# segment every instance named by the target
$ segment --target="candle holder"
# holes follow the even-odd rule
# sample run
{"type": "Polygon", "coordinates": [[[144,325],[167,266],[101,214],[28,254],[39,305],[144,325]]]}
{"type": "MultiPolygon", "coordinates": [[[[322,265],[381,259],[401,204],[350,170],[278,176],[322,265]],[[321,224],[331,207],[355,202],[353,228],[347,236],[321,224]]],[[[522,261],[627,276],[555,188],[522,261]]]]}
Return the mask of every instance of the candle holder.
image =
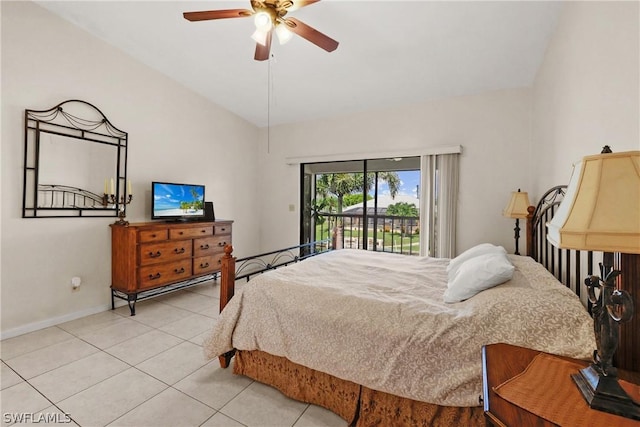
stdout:
{"type": "MultiPolygon", "coordinates": [[[[117,203],[118,211],[118,220],[113,224],[122,225],[127,225],[130,223],[126,221],[125,206],[131,203],[133,197],[131,193],[127,196],[121,196],[118,205],[117,203]]],[[[113,194],[108,194],[104,193],[103,196],[103,206],[106,206],[110,204],[116,204],[117,200],[116,196],[113,194]]]]}

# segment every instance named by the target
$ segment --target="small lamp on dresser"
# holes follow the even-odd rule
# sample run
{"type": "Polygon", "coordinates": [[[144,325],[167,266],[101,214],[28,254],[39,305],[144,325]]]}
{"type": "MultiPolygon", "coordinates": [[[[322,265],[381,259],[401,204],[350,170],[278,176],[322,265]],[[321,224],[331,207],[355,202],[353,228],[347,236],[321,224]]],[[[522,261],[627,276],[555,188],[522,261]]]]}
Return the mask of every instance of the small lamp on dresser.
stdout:
{"type": "Polygon", "coordinates": [[[526,219],[528,214],[529,200],[527,192],[521,192],[519,188],[518,191],[511,192],[511,197],[508,204],[503,211],[503,216],[515,219],[514,237],[515,239],[515,254],[520,256],[519,249],[519,240],[520,234],[519,219],[526,219]]]}
{"type": "MultiPolygon", "coordinates": [[[[620,323],[632,321],[634,311],[633,295],[620,287],[621,279],[638,289],[638,259],[640,252],[640,151],[614,153],[605,145],[602,154],[584,157],[575,167],[564,198],[548,227],[548,240],[555,246],[569,249],[605,252],[604,262],[600,265],[601,277],[589,276],[585,281],[593,308],[594,329],[596,340],[593,363],[572,377],[591,408],[620,415],[629,418],[640,420],[640,406],[636,405],[618,383],[616,369],[613,365],[613,358],[618,348],[620,323]],[[613,257],[611,253],[619,253],[623,271],[613,269],[613,257]]],[[[629,336],[631,353],[637,357],[640,350],[636,329],[636,336],[629,336]]]]}

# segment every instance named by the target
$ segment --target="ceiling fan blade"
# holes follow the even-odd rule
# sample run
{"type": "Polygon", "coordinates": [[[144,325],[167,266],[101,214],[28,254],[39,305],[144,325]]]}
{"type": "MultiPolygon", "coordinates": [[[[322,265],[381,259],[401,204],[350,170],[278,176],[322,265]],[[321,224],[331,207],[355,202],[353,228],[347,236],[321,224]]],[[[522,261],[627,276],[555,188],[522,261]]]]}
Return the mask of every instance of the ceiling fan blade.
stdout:
{"type": "Polygon", "coordinates": [[[284,21],[286,24],[288,29],[294,33],[304,38],[312,43],[329,52],[333,51],[338,48],[339,43],[335,40],[294,18],[288,18],[284,21]]]}
{"type": "Polygon", "coordinates": [[[188,12],[183,13],[184,18],[190,21],[194,21],[211,20],[219,19],[234,18],[247,17],[253,15],[253,11],[245,9],[230,9],[228,10],[214,10],[210,11],[188,12]]]}
{"type": "Polygon", "coordinates": [[[269,57],[272,39],[273,30],[270,30],[267,34],[265,46],[259,43],[256,43],[256,48],[255,52],[254,59],[258,61],[263,61],[268,59],[269,57]]]}
{"type": "Polygon", "coordinates": [[[287,11],[291,12],[320,1],[321,0],[292,0],[293,5],[287,8],[287,11]]]}

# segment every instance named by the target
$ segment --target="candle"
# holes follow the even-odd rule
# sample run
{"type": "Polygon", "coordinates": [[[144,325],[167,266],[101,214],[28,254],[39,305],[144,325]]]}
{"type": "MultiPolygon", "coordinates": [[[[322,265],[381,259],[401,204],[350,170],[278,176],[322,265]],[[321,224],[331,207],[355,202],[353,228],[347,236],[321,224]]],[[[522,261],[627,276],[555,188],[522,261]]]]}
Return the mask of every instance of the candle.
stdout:
{"type": "Polygon", "coordinates": [[[108,181],[106,178],[104,181],[104,194],[107,194],[108,190],[108,181]]]}
{"type": "Polygon", "coordinates": [[[114,181],[114,180],[112,177],[110,182],[111,186],[111,190],[110,194],[115,194],[114,181]]]}
{"type": "Polygon", "coordinates": [[[131,182],[132,181],[128,180],[128,195],[131,196],[132,194],[132,189],[131,182]]]}

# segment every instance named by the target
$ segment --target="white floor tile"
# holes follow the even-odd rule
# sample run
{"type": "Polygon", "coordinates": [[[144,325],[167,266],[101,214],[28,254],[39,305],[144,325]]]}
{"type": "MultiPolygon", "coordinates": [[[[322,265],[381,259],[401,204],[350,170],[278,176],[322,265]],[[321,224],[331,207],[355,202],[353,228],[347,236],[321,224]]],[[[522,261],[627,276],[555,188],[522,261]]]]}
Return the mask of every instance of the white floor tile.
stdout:
{"type": "Polygon", "coordinates": [[[35,413],[21,414],[23,422],[17,422],[16,424],[12,424],[12,427],[29,426],[55,426],[76,427],[77,425],[69,416],[54,406],[51,406],[35,413]]]}
{"type": "Polygon", "coordinates": [[[202,348],[190,342],[184,342],[176,346],[137,365],[137,368],[170,385],[174,384],[199,369],[207,363],[203,354],[202,348]]]}
{"type": "Polygon", "coordinates": [[[60,342],[4,361],[8,365],[25,379],[31,378],[83,358],[99,351],[97,348],[75,337],[73,339],[60,342]]]}
{"type": "Polygon", "coordinates": [[[234,375],[231,367],[224,369],[220,367],[218,360],[214,360],[209,363],[175,384],[174,388],[182,391],[192,397],[216,409],[220,409],[253,382],[247,377],[238,375],[234,375]]]}
{"type": "MultiPolygon", "coordinates": [[[[5,426],[5,414],[9,414],[8,417],[18,417],[22,414],[27,413],[36,413],[49,407],[53,404],[44,397],[34,388],[26,382],[22,382],[13,386],[7,388],[0,391],[0,401],[2,402],[3,424],[5,426]]],[[[12,418],[12,422],[16,422],[16,418],[12,418]]]]}
{"type": "MultiPolygon", "coordinates": [[[[210,335],[211,331],[212,330],[208,330],[206,331],[201,333],[192,338],[189,339],[189,341],[200,346],[202,346],[204,342],[205,339],[210,335]]],[[[215,319],[212,325],[212,329],[215,324],[215,319]]]]}
{"type": "Polygon", "coordinates": [[[246,427],[245,425],[238,422],[223,414],[218,412],[212,417],[205,422],[201,427],[246,427]]]}
{"type": "Polygon", "coordinates": [[[265,427],[275,426],[279,427],[286,426],[292,426],[308,406],[308,404],[295,401],[288,398],[274,388],[255,382],[253,383],[221,409],[220,412],[248,426],[265,427]]]}
{"type": "Polygon", "coordinates": [[[220,291],[220,286],[218,282],[211,281],[202,284],[187,288],[186,291],[200,294],[212,297],[218,298],[220,291]]]}
{"type": "Polygon", "coordinates": [[[12,370],[12,369],[2,361],[1,366],[0,378],[1,384],[1,390],[12,386],[24,381],[21,377],[12,370]]]}
{"type": "Polygon", "coordinates": [[[73,418],[79,425],[84,426],[98,427],[107,425],[155,395],[166,389],[166,385],[134,368],[131,368],[97,384],[58,403],[58,407],[73,418]]]}
{"type": "Polygon", "coordinates": [[[132,317],[127,306],[89,316],[39,331],[2,341],[1,401],[3,414],[29,414],[32,422],[24,419],[16,425],[44,425],[44,418],[55,425],[93,427],[111,425],[150,427],[163,426],[212,427],[284,426],[288,427],[347,426],[345,422],[336,415],[321,408],[289,399],[277,390],[232,373],[232,368],[221,369],[217,360],[209,361],[204,358],[202,342],[209,334],[218,317],[218,299],[219,285],[209,283],[138,303],[136,307],[137,315],[132,317]],[[67,424],[66,413],[73,421],[67,424]]]}
{"type": "Polygon", "coordinates": [[[214,319],[217,319],[219,316],[219,311],[220,311],[219,307],[220,303],[218,298],[214,298],[214,301],[212,305],[207,307],[204,309],[199,311],[200,314],[205,315],[214,319]]]}
{"type": "Polygon", "coordinates": [[[127,364],[104,352],[99,352],[31,379],[30,383],[42,393],[50,400],[55,403],[59,402],[96,384],[130,368],[127,364]]]}
{"type": "Polygon", "coordinates": [[[121,314],[128,316],[128,319],[156,328],[169,324],[175,321],[193,314],[192,312],[160,302],[158,297],[150,300],[144,301],[136,304],[136,316],[129,316],[129,309],[127,306],[116,309],[116,311],[121,311],[121,314]]]}
{"type": "Polygon", "coordinates": [[[104,351],[124,361],[133,366],[139,363],[181,343],[183,340],[177,337],[158,330],[151,330],[151,331],[130,339],[108,348],[104,351]]]}
{"type": "Polygon", "coordinates": [[[189,316],[159,328],[160,330],[183,339],[187,340],[212,329],[215,322],[212,318],[199,314],[193,314],[189,316]]]}
{"type": "Polygon", "coordinates": [[[101,329],[108,326],[124,321],[124,317],[114,311],[109,310],[61,324],[56,326],[74,335],[78,336],[82,334],[87,334],[101,329]]]}
{"type": "Polygon", "coordinates": [[[96,331],[85,334],[81,334],[79,337],[84,340],[103,350],[125,341],[131,338],[139,336],[152,330],[152,328],[135,321],[127,319],[123,322],[119,322],[96,331]]]}
{"type": "Polygon", "coordinates": [[[29,333],[12,338],[3,340],[0,349],[1,360],[7,360],[47,346],[74,338],[74,336],[57,327],[49,327],[44,329],[29,333]]]}
{"type": "Polygon", "coordinates": [[[163,303],[176,307],[191,311],[192,312],[197,312],[207,309],[205,308],[216,306],[218,301],[212,297],[198,293],[185,291],[181,291],[161,297],[163,303]]]}
{"type": "Polygon", "coordinates": [[[172,388],[163,391],[135,408],[110,424],[111,427],[122,426],[139,427],[143,426],[164,427],[183,427],[198,426],[213,415],[216,411],[209,407],[172,388]]]}
{"type": "Polygon", "coordinates": [[[341,417],[330,411],[321,407],[314,405],[309,405],[298,421],[294,425],[293,427],[347,427],[349,423],[341,418],[341,417]]]}

